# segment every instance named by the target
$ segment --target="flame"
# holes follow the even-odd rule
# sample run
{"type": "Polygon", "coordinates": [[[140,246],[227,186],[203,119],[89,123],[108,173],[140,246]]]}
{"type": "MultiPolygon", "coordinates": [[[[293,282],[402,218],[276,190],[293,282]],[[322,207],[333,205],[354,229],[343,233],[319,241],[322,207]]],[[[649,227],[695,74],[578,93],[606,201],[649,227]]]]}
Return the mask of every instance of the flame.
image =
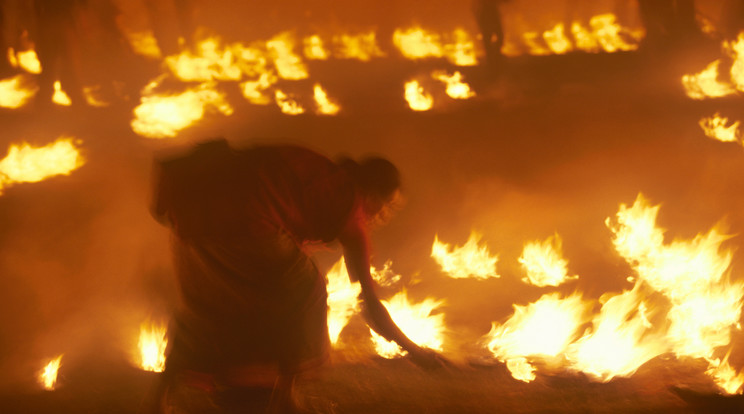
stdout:
{"type": "Polygon", "coordinates": [[[590,30],[578,22],[573,22],[571,26],[571,31],[576,44],[576,48],[583,51],[592,53],[601,51],[601,48],[599,42],[595,37],[590,30]]]}
{"type": "Polygon", "coordinates": [[[744,91],[744,32],[741,32],[738,36],[737,40],[733,42],[728,42],[724,43],[724,49],[727,50],[734,60],[730,71],[731,79],[738,91],[744,91]]]}
{"type": "Polygon", "coordinates": [[[556,54],[565,54],[573,49],[573,45],[565,33],[565,27],[563,23],[558,23],[554,28],[543,33],[543,38],[551,51],[556,54]]]}
{"type": "Polygon", "coordinates": [[[590,25],[597,40],[604,51],[610,53],[618,51],[630,51],[635,50],[639,47],[637,41],[641,39],[644,34],[644,30],[632,31],[620,26],[616,21],[616,15],[609,13],[593,16],[590,20],[590,25]],[[635,42],[628,42],[623,37],[629,37],[635,42]]]}
{"type": "Polygon", "coordinates": [[[721,390],[728,394],[737,394],[744,384],[744,372],[737,373],[730,365],[728,361],[731,350],[729,350],[723,360],[715,359],[710,362],[710,367],[706,372],[706,374],[712,377],[721,390]]]}
{"type": "Polygon", "coordinates": [[[552,286],[558,286],[569,280],[577,279],[579,276],[569,276],[567,270],[567,262],[562,256],[562,241],[559,235],[555,234],[542,242],[538,241],[531,242],[524,245],[523,252],[521,256],[518,260],[527,274],[527,277],[522,279],[525,282],[539,287],[552,286]]]}
{"type": "Polygon", "coordinates": [[[70,137],[61,137],[53,143],[42,147],[34,147],[26,143],[11,146],[6,157],[0,161],[0,193],[4,187],[14,183],[31,182],[38,182],[50,177],[58,175],[67,175],[84,164],[84,160],[70,137]]]}
{"type": "Polygon", "coordinates": [[[412,59],[419,59],[431,57],[443,57],[443,49],[441,45],[440,36],[435,33],[429,32],[419,27],[413,27],[406,30],[400,29],[396,29],[393,35],[393,42],[399,49],[405,58],[412,59]]]}
{"type": "Polygon", "coordinates": [[[134,53],[153,59],[161,59],[162,54],[152,31],[147,29],[146,31],[130,32],[126,33],[127,39],[134,53]]]}
{"type": "Polygon", "coordinates": [[[279,80],[273,73],[266,72],[268,73],[262,73],[256,81],[246,81],[240,84],[241,90],[244,97],[252,103],[261,105],[265,105],[271,103],[271,97],[264,94],[263,92],[269,88],[279,80]]]}
{"type": "Polygon", "coordinates": [[[721,248],[721,244],[729,237],[721,232],[719,226],[715,226],[705,234],[699,234],[690,240],[675,240],[668,244],[664,244],[664,231],[654,225],[659,206],[650,206],[640,193],[632,207],[622,205],[616,217],[616,224],[607,219],[607,224],[614,235],[613,243],[617,251],[633,268],[638,275],[638,279],[668,299],[669,305],[667,316],[669,327],[665,337],[671,351],[678,357],[704,358],[715,366],[715,350],[730,344],[733,329],[738,329],[744,297],[744,282],[733,283],[729,280],[728,273],[733,256],[730,250],[721,248]]]}
{"type": "MultiPolygon", "coordinates": [[[[389,312],[392,319],[409,338],[417,345],[441,351],[443,350],[444,333],[445,329],[443,314],[431,314],[445,302],[429,298],[417,304],[409,302],[406,292],[402,291],[395,295],[390,300],[382,302],[389,312]]],[[[405,355],[404,351],[395,343],[387,340],[370,330],[376,352],[385,359],[405,355]]]]}
{"type": "Polygon", "coordinates": [[[699,124],[707,137],[724,142],[738,142],[740,138],[740,133],[739,129],[740,121],[737,121],[728,126],[725,125],[728,123],[728,118],[722,117],[717,112],[714,116],[700,119],[699,124]]]}
{"type": "Polygon", "coordinates": [[[304,113],[305,109],[296,101],[284,92],[280,90],[275,90],[275,100],[277,104],[280,108],[283,113],[290,115],[298,115],[304,113]]]}
{"type": "Polygon", "coordinates": [[[157,84],[151,83],[143,92],[140,104],[133,111],[135,117],[131,123],[132,128],[135,133],[148,138],[159,138],[174,137],[180,131],[202,119],[207,109],[213,108],[226,115],[231,115],[233,111],[232,107],[226,102],[224,94],[213,89],[211,84],[203,84],[199,86],[185,91],[179,94],[149,94],[149,90],[157,84]]]}
{"type": "Polygon", "coordinates": [[[20,68],[29,73],[36,74],[40,74],[42,71],[41,65],[35,50],[31,49],[17,52],[11,47],[8,51],[8,60],[12,67],[16,68],[20,68]]]}
{"type": "Polygon", "coordinates": [[[559,356],[568,346],[575,337],[579,328],[585,321],[590,304],[582,299],[580,294],[576,293],[564,298],[557,293],[545,294],[535,302],[526,306],[514,305],[514,313],[505,323],[500,325],[494,322],[490,331],[486,336],[487,347],[496,358],[505,362],[515,378],[527,382],[534,380],[534,367],[526,361],[526,357],[539,357],[543,358],[559,356]]]}
{"type": "Polygon", "coordinates": [[[359,283],[352,283],[349,278],[345,265],[343,256],[327,273],[327,287],[328,297],[327,301],[328,309],[328,316],[327,316],[329,332],[331,343],[335,345],[337,342],[341,331],[347,324],[353,315],[359,311],[359,301],[358,297],[361,292],[361,287],[359,283]]]}
{"type": "Polygon", "coordinates": [[[718,81],[720,60],[715,60],[699,73],[691,75],[683,75],[682,82],[686,93],[690,98],[700,100],[707,98],[715,98],[727,96],[736,92],[736,90],[731,84],[718,81]]]}
{"type": "Polygon", "coordinates": [[[157,324],[150,322],[141,323],[138,345],[139,351],[139,365],[144,371],[159,372],[164,371],[166,358],[165,353],[168,341],[167,338],[167,327],[165,323],[157,324]]]}
{"type": "Polygon", "coordinates": [[[473,66],[478,63],[474,41],[466,30],[459,28],[452,31],[452,36],[453,42],[449,43],[444,46],[446,58],[452,63],[457,66],[473,66]]]}
{"type": "Polygon", "coordinates": [[[415,111],[426,111],[432,108],[433,104],[433,97],[424,91],[424,90],[417,80],[413,80],[405,83],[405,98],[408,103],[410,108],[415,111]]]}
{"type": "Polygon", "coordinates": [[[639,282],[633,289],[611,297],[604,302],[599,315],[594,317],[592,329],[567,349],[567,357],[571,362],[571,367],[588,374],[605,383],[616,376],[630,376],[642,365],[651,359],[665,352],[667,348],[662,336],[649,333],[649,325],[646,305],[642,301],[639,282]]]}
{"type": "Polygon", "coordinates": [[[455,71],[452,75],[448,75],[446,71],[432,71],[432,77],[445,83],[446,85],[446,91],[447,95],[454,99],[466,99],[475,96],[475,92],[473,92],[468,84],[462,81],[462,75],[459,71],[455,71]]]}
{"type": "Polygon", "coordinates": [[[39,381],[42,386],[47,390],[54,390],[56,385],[58,375],[58,371],[61,365],[61,360],[64,355],[59,355],[58,357],[50,361],[42,370],[39,375],[39,381]]]}
{"type": "Polygon", "coordinates": [[[326,92],[320,84],[314,84],[314,98],[318,108],[318,113],[325,115],[335,115],[340,111],[340,107],[329,99],[326,92]]]}
{"type": "Polygon", "coordinates": [[[449,244],[440,242],[436,236],[432,247],[432,251],[431,255],[441,267],[443,271],[453,278],[471,278],[481,279],[496,278],[501,277],[497,274],[496,267],[498,256],[491,256],[487,247],[478,245],[481,236],[475,232],[471,232],[469,239],[463,246],[450,247],[449,244]]]}
{"type": "Polygon", "coordinates": [[[10,78],[0,80],[0,107],[9,108],[19,108],[23,106],[35,95],[38,90],[38,88],[30,79],[27,75],[20,74],[10,78]]]}
{"type": "Polygon", "coordinates": [[[325,60],[329,58],[329,53],[324,47],[323,41],[319,35],[313,35],[303,38],[304,50],[304,54],[308,59],[317,60],[325,60]]]}
{"type": "Polygon", "coordinates": [[[100,98],[100,87],[97,86],[93,87],[87,86],[83,88],[83,92],[86,102],[89,106],[98,107],[106,107],[110,105],[109,103],[105,101],[100,98]]]}
{"type": "Polygon", "coordinates": [[[354,35],[345,34],[334,36],[333,41],[338,48],[335,54],[336,57],[346,59],[356,59],[362,61],[368,61],[376,57],[381,57],[385,55],[383,51],[378,47],[375,31],[368,32],[354,35]]]}
{"type": "Polygon", "coordinates": [[[196,54],[189,51],[184,51],[177,55],[165,57],[165,62],[175,76],[181,80],[203,82],[215,80],[239,80],[242,75],[242,71],[236,60],[236,56],[241,50],[239,46],[223,48],[217,38],[211,37],[199,42],[196,47],[196,54]]]}
{"type": "Polygon", "coordinates": [[[54,91],[52,98],[52,102],[58,105],[65,106],[71,106],[72,102],[69,96],[62,89],[60,81],[55,81],[53,85],[54,91]]]}
{"type": "Polygon", "coordinates": [[[278,35],[266,42],[267,49],[273,58],[276,69],[280,78],[290,80],[295,80],[306,79],[309,75],[306,67],[299,56],[293,52],[294,46],[294,40],[290,33],[286,32],[278,35]]]}

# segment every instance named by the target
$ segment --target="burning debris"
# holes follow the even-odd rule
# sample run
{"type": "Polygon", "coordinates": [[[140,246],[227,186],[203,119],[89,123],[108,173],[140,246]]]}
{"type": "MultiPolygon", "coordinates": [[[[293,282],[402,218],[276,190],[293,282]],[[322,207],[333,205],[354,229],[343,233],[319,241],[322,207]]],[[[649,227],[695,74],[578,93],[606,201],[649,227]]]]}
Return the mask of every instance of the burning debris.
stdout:
{"type": "Polygon", "coordinates": [[[0,80],[0,107],[13,109],[22,107],[30,101],[38,91],[38,87],[28,75],[19,74],[11,78],[0,80]]]}
{"type": "Polygon", "coordinates": [[[558,286],[569,280],[579,279],[577,275],[569,276],[567,269],[567,262],[562,256],[562,241],[559,235],[555,234],[542,242],[538,241],[532,242],[525,244],[522,255],[518,260],[528,276],[522,279],[525,283],[540,287],[551,286],[558,286]]]}
{"type": "Polygon", "coordinates": [[[728,118],[720,116],[717,112],[714,116],[701,119],[699,123],[705,134],[709,138],[723,142],[740,142],[741,133],[739,129],[740,121],[734,121],[731,125],[727,125],[729,121],[728,118]]]}
{"type": "Polygon", "coordinates": [[[417,80],[412,80],[405,83],[405,98],[410,108],[415,111],[427,111],[433,107],[433,97],[427,93],[417,80]]]}

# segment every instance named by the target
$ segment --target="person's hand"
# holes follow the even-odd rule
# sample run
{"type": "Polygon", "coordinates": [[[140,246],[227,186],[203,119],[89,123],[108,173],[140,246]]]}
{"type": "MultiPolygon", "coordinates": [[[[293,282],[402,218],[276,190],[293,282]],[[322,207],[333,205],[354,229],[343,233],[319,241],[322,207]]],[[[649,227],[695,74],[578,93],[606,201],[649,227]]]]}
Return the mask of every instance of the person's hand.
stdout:
{"type": "Polygon", "coordinates": [[[416,346],[407,350],[410,360],[421,368],[428,369],[435,369],[450,368],[453,366],[452,362],[447,359],[437,352],[429,348],[416,346]]]}

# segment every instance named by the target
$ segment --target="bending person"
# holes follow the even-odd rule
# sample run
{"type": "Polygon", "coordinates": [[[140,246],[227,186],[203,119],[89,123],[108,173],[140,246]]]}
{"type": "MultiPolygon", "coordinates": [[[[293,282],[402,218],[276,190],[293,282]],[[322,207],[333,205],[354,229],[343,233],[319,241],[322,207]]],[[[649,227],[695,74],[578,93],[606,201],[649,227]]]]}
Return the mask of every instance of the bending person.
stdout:
{"type": "Polygon", "coordinates": [[[385,338],[396,342],[420,365],[438,366],[442,361],[436,353],[415,344],[397,327],[375,293],[375,283],[370,275],[369,230],[372,223],[384,216],[400,187],[399,172],[393,164],[383,158],[369,158],[359,163],[349,159],[336,163],[313,151],[298,146],[265,146],[234,150],[223,140],[215,140],[198,146],[185,156],[159,162],[157,166],[154,216],[172,229],[175,266],[182,302],[174,318],[170,350],[157,399],[162,402],[176,377],[196,373],[213,381],[260,389],[245,374],[249,367],[266,367],[275,379],[268,408],[269,412],[294,412],[293,384],[296,374],[318,366],[327,358],[330,347],[328,335],[325,278],[305,251],[307,242],[341,242],[351,280],[360,282],[366,317],[371,327],[385,338]]]}

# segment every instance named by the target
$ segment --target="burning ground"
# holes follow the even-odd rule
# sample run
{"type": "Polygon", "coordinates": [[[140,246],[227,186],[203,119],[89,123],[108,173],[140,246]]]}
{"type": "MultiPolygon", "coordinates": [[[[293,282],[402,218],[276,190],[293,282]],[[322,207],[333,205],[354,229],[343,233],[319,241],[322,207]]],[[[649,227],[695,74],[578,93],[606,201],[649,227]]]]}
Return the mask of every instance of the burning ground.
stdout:
{"type": "MultiPolygon", "coordinates": [[[[377,229],[373,262],[386,304],[402,326],[405,318],[424,331],[418,342],[439,350],[456,364],[452,370],[424,372],[375,339],[360,319],[353,289],[334,269],[341,252],[333,248],[316,253],[321,268],[328,273],[332,315],[339,315],[332,365],[300,383],[309,404],[324,412],[687,412],[741,408],[742,336],[742,257],[744,150],[735,131],[720,140],[704,126],[729,126],[744,118],[736,78],[722,71],[712,79],[724,84],[722,96],[689,95],[692,78],[734,48],[713,40],[666,55],[634,50],[562,53],[541,41],[542,49],[529,49],[530,42],[511,42],[515,53],[496,68],[484,66],[474,45],[476,64],[457,62],[457,34],[438,22],[428,45],[429,56],[411,57],[394,40],[377,32],[376,48],[351,48],[365,44],[364,30],[348,32],[349,38],[318,32],[318,38],[274,32],[232,33],[169,57],[133,56],[121,90],[104,106],[22,106],[0,112],[4,129],[1,141],[9,156],[35,148],[62,147],[64,170],[45,179],[25,179],[11,172],[33,163],[2,161],[0,256],[3,312],[0,318],[0,360],[3,412],[133,412],[144,397],[157,373],[145,371],[139,343],[158,354],[158,324],[166,320],[175,301],[166,232],[148,216],[152,156],[210,137],[224,136],[235,146],[269,142],[303,143],[327,155],[384,153],[402,169],[406,201],[387,226],[377,229]],[[39,383],[38,374],[61,355],[55,386],[39,383]],[[462,100],[453,97],[441,75],[467,84],[462,100]],[[205,65],[207,73],[177,68],[210,56],[218,60],[205,65]],[[475,249],[465,259],[453,257],[463,246],[475,249]],[[727,121],[702,121],[717,113],[727,121]],[[142,336],[154,332],[155,344],[142,336]]],[[[412,27],[401,23],[400,37],[412,27]]]]}

